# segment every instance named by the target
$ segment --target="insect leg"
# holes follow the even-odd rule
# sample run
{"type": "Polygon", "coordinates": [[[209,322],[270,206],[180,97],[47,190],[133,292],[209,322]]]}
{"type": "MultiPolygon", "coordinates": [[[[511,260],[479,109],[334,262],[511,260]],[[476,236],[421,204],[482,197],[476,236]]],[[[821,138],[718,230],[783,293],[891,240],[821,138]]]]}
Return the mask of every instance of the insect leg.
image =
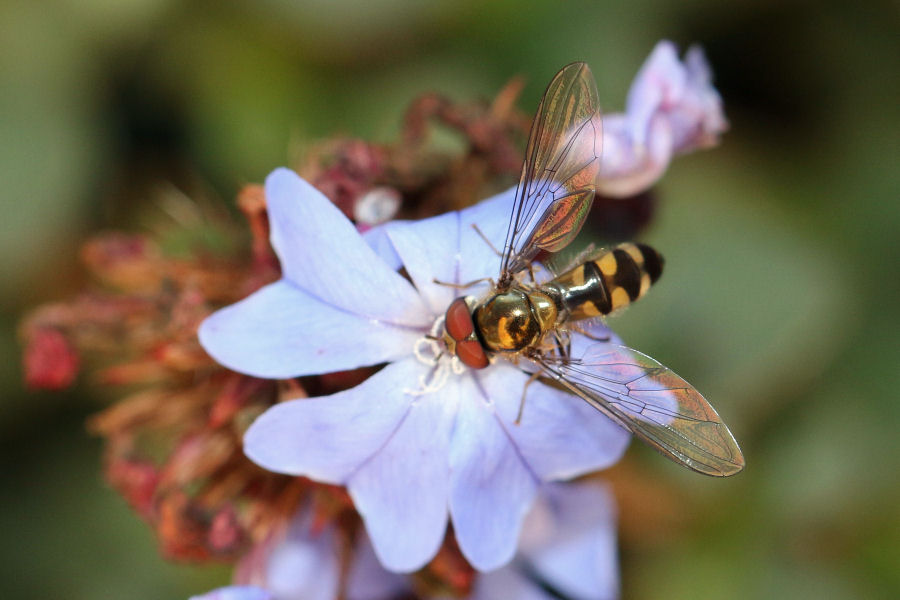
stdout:
{"type": "Polygon", "coordinates": [[[554,330],[553,333],[556,349],[563,361],[564,362],[569,362],[571,351],[571,338],[566,332],[558,330],[554,330]]]}
{"type": "Polygon", "coordinates": [[[517,416],[514,422],[515,425],[520,425],[523,415],[528,387],[542,375],[543,369],[532,374],[524,386],[517,416]]]}
{"type": "Polygon", "coordinates": [[[592,334],[584,328],[575,323],[568,323],[567,326],[574,331],[575,331],[594,341],[603,342],[609,342],[611,338],[609,335],[603,336],[597,336],[592,334]]]}

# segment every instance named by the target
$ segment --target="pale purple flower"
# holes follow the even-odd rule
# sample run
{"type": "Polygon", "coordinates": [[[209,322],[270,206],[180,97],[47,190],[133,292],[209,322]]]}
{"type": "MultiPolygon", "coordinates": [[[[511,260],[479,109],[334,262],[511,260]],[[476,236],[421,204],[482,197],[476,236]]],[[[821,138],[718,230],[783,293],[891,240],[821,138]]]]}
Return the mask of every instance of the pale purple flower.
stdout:
{"type": "Polygon", "coordinates": [[[260,377],[286,378],[388,363],[358,387],[326,397],[293,400],[273,406],[252,425],[245,437],[245,453],[266,469],[346,486],[365,523],[380,562],[393,571],[413,571],[431,560],[441,543],[450,517],[461,550],[472,565],[481,570],[496,569],[513,558],[523,519],[541,482],[567,479],[608,466],[620,458],[629,438],[627,433],[574,396],[536,382],[529,387],[523,422],[514,424],[528,374],[501,358],[482,371],[472,371],[446,356],[434,361],[441,349],[425,336],[437,333],[447,306],[458,294],[484,294],[486,283],[462,291],[433,281],[463,283],[498,275],[500,259],[471,226],[475,222],[490,240],[503,240],[515,192],[508,191],[471,208],[416,222],[393,222],[370,231],[364,240],[350,223],[322,194],[292,172],[281,168],[267,177],[266,188],[272,243],[282,264],[283,279],[208,317],[200,329],[200,340],[211,355],[228,368],[260,377]],[[394,270],[402,264],[411,281],[394,270]]]}
{"type": "MultiPolygon", "coordinates": [[[[335,530],[331,526],[319,531],[313,531],[311,512],[304,510],[284,530],[273,532],[268,540],[255,546],[240,562],[235,573],[235,585],[219,589],[191,600],[337,600],[341,587],[340,548],[335,530]]],[[[387,600],[408,589],[408,584],[402,576],[386,571],[378,562],[367,536],[361,531],[356,541],[343,592],[345,600],[387,600]]]]}
{"type": "Polygon", "coordinates": [[[684,62],[679,61],[675,44],[662,40],[656,46],[637,75],[628,94],[625,113],[610,114],[603,117],[603,142],[600,173],[597,184],[598,192],[608,196],[619,197],[634,195],[646,189],[662,176],[673,156],[714,145],[728,126],[723,111],[721,98],[712,84],[711,70],[700,46],[693,46],[687,51],[684,62]]]}
{"type": "MultiPolygon", "coordinates": [[[[502,569],[478,575],[470,600],[496,600],[501,597],[518,600],[554,600],[539,584],[543,584],[572,600],[610,600],[618,596],[618,566],[615,535],[615,511],[612,498],[604,486],[596,483],[554,484],[544,486],[524,521],[520,547],[513,561],[502,569]]],[[[338,550],[332,530],[312,534],[307,517],[298,517],[280,541],[259,546],[243,561],[236,578],[241,583],[254,583],[219,589],[191,600],[336,600],[339,587],[338,550]]],[[[365,534],[361,533],[356,544],[344,592],[346,600],[390,600],[412,590],[404,577],[384,570],[377,561],[365,534]]]]}
{"type": "Polygon", "coordinates": [[[545,487],[525,520],[517,554],[513,562],[500,570],[480,575],[471,600],[493,600],[497,598],[514,598],[518,600],[550,600],[554,598],[535,585],[535,578],[570,600],[608,600],[618,597],[619,584],[615,526],[615,510],[613,498],[604,485],[587,482],[576,484],[552,484],[545,487]]]}
{"type": "Polygon", "coordinates": [[[237,566],[234,583],[259,586],[272,594],[274,600],[332,600],[337,596],[339,588],[340,566],[335,546],[335,531],[330,527],[316,533],[311,532],[312,517],[308,511],[302,511],[284,531],[273,531],[267,541],[257,545],[237,566]]]}
{"type": "Polygon", "coordinates": [[[277,600],[274,596],[267,591],[256,586],[226,586],[228,587],[219,588],[202,595],[197,596],[193,596],[188,600],[277,600]]]}

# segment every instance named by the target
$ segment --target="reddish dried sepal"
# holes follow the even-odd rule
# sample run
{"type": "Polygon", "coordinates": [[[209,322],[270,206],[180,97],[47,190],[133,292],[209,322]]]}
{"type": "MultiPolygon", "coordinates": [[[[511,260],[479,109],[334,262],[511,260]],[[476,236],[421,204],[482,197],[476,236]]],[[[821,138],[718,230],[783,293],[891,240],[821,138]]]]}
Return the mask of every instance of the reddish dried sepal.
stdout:
{"type": "Polygon", "coordinates": [[[242,547],[244,540],[244,531],[241,525],[236,512],[229,504],[217,512],[212,519],[207,536],[207,542],[209,547],[218,554],[233,555],[242,547]]]}
{"type": "Polygon", "coordinates": [[[159,472],[153,464],[147,461],[123,459],[114,459],[109,465],[107,471],[107,478],[111,485],[124,496],[130,506],[138,512],[143,518],[150,519],[153,515],[155,494],[159,478],[159,472]]]}
{"type": "Polygon", "coordinates": [[[58,329],[44,327],[34,330],[29,337],[23,357],[25,380],[27,386],[32,389],[63,389],[69,387],[74,381],[79,369],[79,358],[67,339],[58,329]]]}

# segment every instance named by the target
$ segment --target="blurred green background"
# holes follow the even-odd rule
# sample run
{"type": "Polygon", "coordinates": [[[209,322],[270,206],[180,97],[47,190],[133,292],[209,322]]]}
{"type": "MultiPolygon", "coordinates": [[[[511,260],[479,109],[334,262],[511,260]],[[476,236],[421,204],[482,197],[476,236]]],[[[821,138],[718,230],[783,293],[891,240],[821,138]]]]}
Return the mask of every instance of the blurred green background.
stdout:
{"type": "Polygon", "coordinates": [[[0,226],[0,386],[0,469],[0,598],[131,599],[182,598],[226,581],[227,570],[169,565],[157,556],[152,534],[101,481],[99,442],[85,433],[82,420],[103,405],[86,383],[66,394],[24,392],[15,329],[22,311],[39,302],[64,298],[83,283],[76,257],[80,239],[99,229],[134,226],[134,216],[167,186],[229,203],[242,183],[260,180],[307,141],[338,133],[390,141],[406,105],[416,94],[434,89],[460,100],[493,96],[513,74],[528,80],[520,105],[530,113],[554,71],[571,60],[588,60],[596,76],[605,110],[621,110],[631,78],[658,39],[705,46],[732,126],[720,148],[677,160],[660,187],[660,212],[645,238],[666,253],[668,273],[651,295],[612,323],[627,341],[671,366],[701,389],[730,424],[747,457],[747,472],[729,480],[710,480],[677,468],[635,443],[628,457],[647,477],[645,489],[633,483],[621,504],[623,598],[900,598],[900,351],[897,302],[900,222],[900,22],[896,3],[788,1],[476,2],[327,1],[3,0],[0,7],[0,171],[4,217],[0,226]]]}

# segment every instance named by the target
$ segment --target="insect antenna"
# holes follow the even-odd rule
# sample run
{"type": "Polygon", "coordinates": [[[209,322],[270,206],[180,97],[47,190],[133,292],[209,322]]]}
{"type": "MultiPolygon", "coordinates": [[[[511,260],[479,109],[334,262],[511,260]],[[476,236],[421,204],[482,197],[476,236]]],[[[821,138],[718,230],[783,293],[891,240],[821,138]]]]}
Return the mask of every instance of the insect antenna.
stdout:
{"type": "Polygon", "coordinates": [[[449,287],[456,289],[465,289],[473,286],[483,282],[489,282],[493,287],[494,283],[492,278],[486,278],[481,278],[462,284],[447,282],[442,281],[437,279],[433,279],[433,283],[444,286],[449,287]]]}
{"type": "Polygon", "coordinates": [[[502,256],[502,254],[492,243],[476,224],[472,222],[471,226],[474,230],[481,238],[498,256],[502,256]]]}

